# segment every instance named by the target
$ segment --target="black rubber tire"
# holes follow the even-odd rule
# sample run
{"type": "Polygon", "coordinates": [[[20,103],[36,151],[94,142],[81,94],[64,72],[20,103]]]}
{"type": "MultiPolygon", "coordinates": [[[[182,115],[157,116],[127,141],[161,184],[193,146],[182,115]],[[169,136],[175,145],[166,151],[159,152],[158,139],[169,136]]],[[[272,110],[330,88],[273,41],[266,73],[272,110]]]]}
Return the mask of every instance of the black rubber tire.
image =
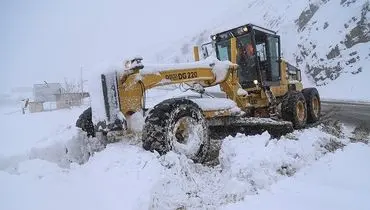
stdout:
{"type": "Polygon", "coordinates": [[[169,99],[162,102],[155,106],[149,113],[145,121],[145,125],[143,129],[142,140],[144,150],[157,151],[161,156],[172,150],[173,139],[171,134],[177,121],[183,117],[190,117],[195,120],[198,124],[202,126],[203,130],[203,135],[201,139],[202,143],[199,149],[194,157],[187,157],[198,163],[202,163],[205,161],[210,144],[209,132],[207,123],[202,111],[197,104],[189,100],[181,98],[175,98],[173,99],[169,99]]]}
{"type": "Polygon", "coordinates": [[[88,137],[95,137],[95,131],[94,126],[92,120],[92,110],[90,106],[88,109],[87,109],[81,114],[76,122],[76,127],[78,127],[82,129],[82,130],[86,132],[88,137]]]}
{"type": "Polygon", "coordinates": [[[310,123],[314,123],[320,120],[321,110],[321,102],[319,94],[316,88],[305,88],[307,89],[303,89],[302,92],[305,98],[307,106],[307,122],[310,123]],[[313,106],[313,102],[315,98],[315,96],[318,100],[319,104],[318,108],[318,112],[319,113],[315,114],[313,106]]]}
{"type": "Polygon", "coordinates": [[[301,92],[295,91],[289,91],[284,97],[282,101],[282,107],[281,105],[282,113],[282,117],[284,120],[292,122],[294,128],[296,129],[300,129],[305,127],[307,120],[307,110],[306,101],[303,94],[301,92]],[[302,102],[304,106],[304,119],[302,120],[299,119],[296,107],[299,102],[302,102]]]}

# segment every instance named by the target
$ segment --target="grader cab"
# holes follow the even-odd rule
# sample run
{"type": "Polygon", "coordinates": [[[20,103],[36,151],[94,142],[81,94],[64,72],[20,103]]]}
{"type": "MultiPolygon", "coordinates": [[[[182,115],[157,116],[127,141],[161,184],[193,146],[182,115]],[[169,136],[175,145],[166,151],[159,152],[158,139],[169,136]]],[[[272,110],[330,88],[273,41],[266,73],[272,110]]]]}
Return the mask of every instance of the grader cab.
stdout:
{"type": "MultiPolygon", "coordinates": [[[[213,35],[211,37],[213,41],[202,46],[203,53],[204,57],[208,57],[208,50],[207,45],[211,44],[218,59],[222,61],[228,60],[234,63],[238,64],[238,81],[240,85],[248,94],[247,99],[248,107],[247,112],[250,112],[250,116],[276,118],[277,114],[285,120],[292,122],[295,128],[303,128],[307,122],[315,122],[319,119],[320,111],[320,98],[316,89],[312,88],[304,89],[301,80],[301,71],[281,58],[281,48],[280,37],[273,31],[252,24],[248,24],[243,26],[213,35]],[[295,111],[291,106],[296,106],[295,111]],[[289,98],[291,102],[287,103],[289,98]]],[[[244,103],[239,105],[243,107],[244,103]]]]}
{"type": "Polygon", "coordinates": [[[124,69],[101,75],[102,96],[96,100],[104,100],[104,116],[97,120],[94,116],[94,106],[84,114],[87,118],[80,117],[79,126],[89,134],[93,136],[98,132],[108,133],[117,131],[123,135],[134,132],[139,133],[144,149],[164,154],[171,150],[184,154],[195,161],[200,162],[204,161],[210,146],[210,138],[220,138],[238,133],[254,134],[268,131],[272,136],[276,137],[305,127],[307,123],[313,123],[318,121],[320,117],[320,99],[319,94],[315,88],[303,88],[301,81],[301,71],[281,58],[281,48],[280,37],[273,31],[252,24],[248,24],[210,36],[212,41],[201,46],[204,59],[200,60],[198,46],[194,47],[194,56],[195,62],[182,64],[158,65],[145,65],[142,58],[135,58],[125,61],[124,69]],[[192,90],[200,94],[200,98],[186,98],[182,97],[167,99],[148,110],[145,106],[145,94],[147,90],[160,86],[174,84],[185,84],[192,90]],[[219,85],[226,98],[204,97],[205,88],[219,85]],[[138,132],[130,126],[138,113],[145,118],[145,123],[138,132]],[[209,46],[214,53],[216,58],[211,55],[209,46]]]}

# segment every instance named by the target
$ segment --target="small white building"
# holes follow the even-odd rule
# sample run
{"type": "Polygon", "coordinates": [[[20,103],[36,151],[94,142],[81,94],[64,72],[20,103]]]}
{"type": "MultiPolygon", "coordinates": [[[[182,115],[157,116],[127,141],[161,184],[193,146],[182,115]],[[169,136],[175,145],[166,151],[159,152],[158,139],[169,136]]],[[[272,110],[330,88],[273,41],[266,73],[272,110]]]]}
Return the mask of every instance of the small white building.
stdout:
{"type": "Polygon", "coordinates": [[[56,107],[57,109],[68,108],[74,106],[81,106],[83,103],[83,99],[90,96],[89,95],[88,93],[62,93],[60,94],[56,94],[56,107]]]}
{"type": "Polygon", "coordinates": [[[56,102],[56,96],[57,94],[61,94],[63,91],[62,85],[59,83],[46,83],[42,84],[34,84],[33,88],[34,102],[42,102],[40,103],[47,102],[56,102]]]}

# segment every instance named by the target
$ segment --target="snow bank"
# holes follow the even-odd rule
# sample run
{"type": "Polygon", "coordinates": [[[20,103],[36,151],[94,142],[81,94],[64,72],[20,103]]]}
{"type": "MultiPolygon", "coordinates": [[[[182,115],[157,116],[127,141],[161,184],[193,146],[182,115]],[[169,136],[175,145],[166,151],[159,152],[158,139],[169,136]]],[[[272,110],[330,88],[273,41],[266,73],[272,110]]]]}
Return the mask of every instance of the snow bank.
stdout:
{"type": "Polygon", "coordinates": [[[0,132],[4,135],[0,139],[0,154],[6,157],[29,153],[31,148],[43,148],[55,144],[55,142],[66,142],[76,135],[75,124],[78,117],[86,108],[84,105],[80,107],[74,107],[70,109],[66,109],[36,113],[28,113],[23,115],[19,111],[11,114],[5,114],[1,115],[1,121],[0,132]]]}
{"type": "Polygon", "coordinates": [[[347,139],[339,139],[323,132],[318,127],[301,132],[296,132],[288,137],[279,140],[273,139],[266,133],[261,135],[251,136],[238,135],[235,138],[229,137],[224,140],[220,153],[220,165],[213,168],[193,164],[185,158],[172,153],[165,156],[161,157],[161,164],[166,167],[165,176],[155,186],[153,190],[153,196],[151,206],[155,209],[174,209],[182,207],[189,209],[199,209],[216,208],[223,205],[243,200],[246,195],[258,195],[261,191],[269,188],[274,184],[291,176],[301,169],[315,162],[330,151],[324,146],[333,142],[348,143],[347,139]]]}
{"type": "Polygon", "coordinates": [[[32,147],[25,153],[20,153],[16,155],[9,156],[5,156],[0,153],[0,169],[5,171],[12,172],[18,168],[19,164],[25,161],[32,160],[41,160],[46,161],[57,164],[60,168],[69,168],[72,163],[83,164],[87,162],[91,156],[96,152],[100,151],[106,147],[98,138],[86,138],[85,133],[76,131],[74,136],[69,139],[59,140],[56,138],[54,142],[42,147],[36,145],[32,147]]]}
{"type": "Polygon", "coordinates": [[[62,169],[51,163],[40,160],[33,160],[24,162],[18,167],[15,175],[0,171],[0,185],[2,186],[0,190],[0,209],[106,209],[147,209],[150,196],[150,190],[158,178],[161,169],[156,158],[152,153],[144,152],[140,149],[134,146],[124,146],[121,144],[117,144],[111,147],[108,147],[104,153],[100,153],[93,157],[91,161],[82,167],[78,166],[74,166],[71,170],[62,169]]]}
{"type": "MultiPolygon", "coordinates": [[[[235,138],[226,138],[223,143],[220,153],[220,163],[223,168],[230,172],[230,175],[236,179],[236,181],[249,184],[249,193],[256,192],[261,189],[265,189],[272,184],[281,179],[287,176],[292,176],[295,172],[320,158],[329,151],[322,147],[327,144],[332,140],[332,136],[323,132],[316,128],[313,128],[301,133],[297,131],[295,136],[285,137],[279,140],[274,139],[270,140],[270,136],[266,133],[261,135],[245,137],[244,135],[240,135],[235,138]]],[[[334,139],[341,142],[346,140],[334,139]]]]}
{"type": "Polygon", "coordinates": [[[100,151],[104,146],[96,139],[87,139],[84,133],[82,133],[74,126],[78,117],[87,107],[83,106],[70,109],[66,109],[21,115],[21,113],[14,113],[10,115],[3,115],[2,119],[5,123],[0,127],[0,131],[5,135],[0,140],[0,170],[5,170],[11,168],[16,168],[18,164],[24,161],[29,160],[39,159],[55,163],[59,166],[64,168],[68,167],[72,162],[80,164],[87,162],[93,151],[100,151]]]}
{"type": "Polygon", "coordinates": [[[239,209],[259,209],[263,210],[274,209],[294,210],[298,209],[307,210],[316,209],[321,210],[332,209],[341,210],[354,209],[365,210],[370,208],[370,202],[368,198],[370,197],[370,183],[369,179],[370,171],[370,165],[362,161],[370,159],[370,146],[362,144],[350,144],[342,151],[327,155],[317,162],[299,172],[292,178],[283,180],[272,186],[271,189],[261,191],[258,197],[254,196],[248,196],[244,197],[244,201],[226,206],[222,209],[238,210],[239,209]]]}

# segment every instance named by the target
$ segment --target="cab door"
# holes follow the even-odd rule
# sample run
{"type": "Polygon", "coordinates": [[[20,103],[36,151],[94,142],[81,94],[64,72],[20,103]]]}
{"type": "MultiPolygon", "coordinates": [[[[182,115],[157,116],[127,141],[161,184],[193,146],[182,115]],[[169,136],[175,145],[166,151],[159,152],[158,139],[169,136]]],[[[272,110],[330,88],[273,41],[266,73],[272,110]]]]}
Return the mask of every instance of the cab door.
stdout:
{"type": "Polygon", "coordinates": [[[280,66],[281,59],[280,50],[280,37],[276,35],[268,35],[267,38],[267,47],[266,45],[267,51],[267,57],[269,64],[269,68],[267,84],[273,85],[279,85],[280,79],[281,79],[280,66]]]}
{"type": "Polygon", "coordinates": [[[246,34],[239,37],[237,37],[237,46],[238,50],[237,59],[237,63],[239,66],[238,77],[239,75],[239,82],[243,89],[251,88],[255,87],[254,80],[259,80],[259,76],[258,72],[257,63],[256,48],[254,43],[253,36],[252,34],[246,34]]]}

